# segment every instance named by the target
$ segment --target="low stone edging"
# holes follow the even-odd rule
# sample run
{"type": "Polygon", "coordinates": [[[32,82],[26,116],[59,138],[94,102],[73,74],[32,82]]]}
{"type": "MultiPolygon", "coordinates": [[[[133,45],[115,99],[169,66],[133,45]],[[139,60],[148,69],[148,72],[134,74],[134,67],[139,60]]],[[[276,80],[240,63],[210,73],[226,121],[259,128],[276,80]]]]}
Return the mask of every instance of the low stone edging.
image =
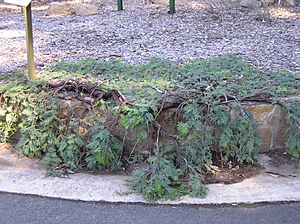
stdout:
{"type": "MultiPolygon", "coordinates": [[[[277,149],[284,148],[286,147],[286,143],[289,137],[288,126],[286,119],[286,113],[280,104],[261,103],[250,102],[243,105],[244,108],[250,111],[253,117],[257,123],[257,132],[260,137],[261,141],[261,146],[260,153],[268,152],[277,149]]],[[[75,113],[81,118],[85,117],[87,111],[84,111],[84,103],[78,100],[60,100],[60,115],[65,118],[69,116],[71,112],[74,113],[74,107],[79,109],[75,113]]],[[[161,115],[157,118],[159,122],[160,121],[164,120],[163,124],[163,128],[167,130],[171,133],[175,133],[174,124],[172,116],[170,116],[173,112],[174,109],[169,109],[159,114],[161,115]]],[[[129,147],[134,145],[136,141],[133,131],[132,133],[128,130],[126,135],[127,141],[127,146],[129,147]]],[[[113,129],[114,134],[120,137],[124,134],[125,130],[121,125],[117,125],[114,131],[113,129]]],[[[144,148],[147,143],[145,142],[139,142],[138,147],[136,144],[137,150],[144,148]]],[[[111,116],[111,113],[106,111],[106,113],[102,116],[111,116]]],[[[167,139],[159,139],[163,142],[168,141],[167,139]]]]}

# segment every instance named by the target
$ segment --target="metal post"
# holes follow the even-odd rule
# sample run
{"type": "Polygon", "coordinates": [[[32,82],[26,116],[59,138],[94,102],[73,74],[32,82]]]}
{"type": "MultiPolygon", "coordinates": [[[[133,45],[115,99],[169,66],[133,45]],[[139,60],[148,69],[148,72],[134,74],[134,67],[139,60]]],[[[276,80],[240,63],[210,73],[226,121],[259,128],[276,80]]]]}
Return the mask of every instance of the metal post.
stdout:
{"type": "Polygon", "coordinates": [[[173,15],[175,12],[175,0],[169,0],[169,14],[173,15]]]}
{"type": "Polygon", "coordinates": [[[26,37],[27,52],[28,68],[29,79],[31,80],[35,80],[36,79],[35,70],[34,58],[33,43],[32,23],[31,4],[31,2],[27,7],[23,7],[23,9],[25,17],[26,37]]]}
{"type": "Polygon", "coordinates": [[[118,11],[122,11],[123,9],[123,4],[122,0],[117,0],[118,11]]]}

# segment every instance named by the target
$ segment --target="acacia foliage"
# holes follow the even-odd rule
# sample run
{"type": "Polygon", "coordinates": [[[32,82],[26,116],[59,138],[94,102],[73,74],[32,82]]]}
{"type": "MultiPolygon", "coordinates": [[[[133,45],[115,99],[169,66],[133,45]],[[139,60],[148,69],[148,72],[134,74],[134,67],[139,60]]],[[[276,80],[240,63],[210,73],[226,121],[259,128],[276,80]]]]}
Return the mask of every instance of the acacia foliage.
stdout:
{"type": "Polygon", "coordinates": [[[147,168],[136,170],[129,184],[135,190],[151,200],[163,197],[174,199],[186,194],[199,197],[205,196],[207,190],[203,184],[203,174],[216,157],[224,164],[256,163],[259,149],[259,140],[255,131],[256,125],[250,113],[241,107],[244,102],[255,101],[276,102],[286,105],[287,117],[291,125],[291,136],[288,142],[290,154],[298,158],[300,150],[299,143],[299,108],[295,102],[291,103],[279,102],[280,97],[299,94],[300,75],[287,72],[276,72],[262,73],[251,68],[235,56],[229,55],[223,57],[204,60],[199,59],[181,64],[159,59],[151,59],[148,64],[138,65],[127,65],[119,61],[101,62],[89,59],[74,63],[60,63],[50,69],[43,72],[44,81],[37,83],[30,83],[21,80],[7,83],[0,88],[1,101],[0,122],[1,141],[10,141],[16,132],[21,132],[22,137],[18,144],[21,154],[30,157],[40,156],[48,166],[51,174],[63,174],[56,169],[67,168],[75,171],[83,168],[116,170],[136,162],[146,162],[147,168]],[[73,114],[67,118],[61,117],[58,105],[61,98],[69,99],[70,95],[83,102],[89,112],[84,118],[73,114]],[[165,127],[166,120],[161,120],[159,115],[173,108],[170,116],[173,120],[173,127],[171,131],[165,127]],[[53,77],[66,80],[60,86],[50,89],[48,82],[53,77]],[[128,146],[126,143],[127,133],[135,133],[135,144],[128,146]],[[147,142],[143,151],[148,151],[148,156],[135,149],[140,142],[147,142]],[[115,134],[113,127],[122,127],[125,131],[122,136],[115,134]],[[111,111],[113,119],[103,116],[103,111],[111,111]]]}

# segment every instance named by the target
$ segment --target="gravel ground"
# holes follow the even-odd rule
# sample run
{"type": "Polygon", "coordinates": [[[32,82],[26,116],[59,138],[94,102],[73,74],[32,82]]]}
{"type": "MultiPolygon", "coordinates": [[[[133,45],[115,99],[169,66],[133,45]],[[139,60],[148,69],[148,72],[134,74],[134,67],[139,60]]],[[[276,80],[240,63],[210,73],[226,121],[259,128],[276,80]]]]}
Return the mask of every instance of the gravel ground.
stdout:
{"type": "MultiPolygon", "coordinates": [[[[177,13],[172,16],[167,14],[168,7],[163,5],[125,5],[125,10],[121,12],[116,11],[115,0],[106,0],[106,4],[100,9],[98,14],[89,16],[45,16],[45,11],[37,10],[33,12],[34,41],[36,64],[39,69],[50,66],[60,60],[73,61],[89,57],[101,60],[121,59],[128,63],[143,63],[152,57],[160,57],[180,62],[199,57],[205,58],[230,53],[236,54],[252,65],[262,70],[286,70],[294,72],[300,72],[300,7],[290,8],[275,8],[271,10],[272,19],[271,23],[257,20],[258,13],[247,9],[225,9],[221,14],[217,7],[214,12],[203,5],[203,0],[190,1],[184,6],[177,6],[177,13]]],[[[19,11],[10,11],[2,8],[0,12],[0,73],[22,69],[26,69],[26,51],[23,13],[19,11]]],[[[1,5],[4,0],[0,0],[1,5]]]]}

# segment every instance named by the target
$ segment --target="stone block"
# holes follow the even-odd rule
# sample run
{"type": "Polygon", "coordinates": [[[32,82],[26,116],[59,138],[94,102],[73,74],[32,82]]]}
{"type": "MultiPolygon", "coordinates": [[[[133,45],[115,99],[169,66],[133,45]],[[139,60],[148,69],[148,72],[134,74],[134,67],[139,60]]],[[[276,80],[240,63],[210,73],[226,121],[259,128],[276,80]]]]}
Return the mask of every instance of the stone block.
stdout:
{"type": "Polygon", "coordinates": [[[245,105],[244,108],[248,109],[252,114],[258,125],[258,134],[260,135],[262,142],[262,147],[261,151],[264,152],[271,150],[285,147],[287,141],[289,136],[287,131],[288,127],[286,119],[286,114],[280,105],[264,104],[260,104],[256,105],[245,105]],[[270,137],[271,134],[271,139],[270,137]]]}
{"type": "Polygon", "coordinates": [[[71,3],[65,2],[51,2],[46,12],[46,15],[52,16],[55,15],[62,16],[66,15],[70,15],[74,13],[74,8],[73,8],[71,3]]]}
{"type": "Polygon", "coordinates": [[[82,4],[76,4],[73,6],[75,14],[79,16],[84,16],[88,15],[97,14],[98,10],[98,7],[96,5],[82,4]]]}
{"type": "Polygon", "coordinates": [[[258,126],[257,132],[261,139],[262,140],[261,149],[260,151],[262,152],[266,152],[270,151],[272,144],[273,138],[273,134],[271,130],[268,127],[264,126],[260,126],[259,128],[258,126]]]}
{"type": "Polygon", "coordinates": [[[245,105],[244,108],[248,109],[250,111],[254,118],[256,122],[261,123],[263,123],[274,108],[274,105],[270,104],[256,104],[252,105],[245,105]]]}
{"type": "Polygon", "coordinates": [[[79,16],[83,16],[95,14],[98,12],[98,6],[94,4],[89,4],[74,2],[51,2],[49,6],[47,12],[46,10],[46,15],[53,16],[63,16],[68,15],[75,14],[79,16]]]}
{"type": "MultiPolygon", "coordinates": [[[[152,0],[151,2],[154,4],[165,5],[169,5],[169,0],[152,0]]],[[[188,3],[188,1],[186,0],[175,0],[175,5],[187,5],[188,3]]]]}
{"type": "Polygon", "coordinates": [[[252,9],[259,9],[261,6],[261,2],[257,0],[241,0],[240,2],[240,6],[252,9]]]}
{"type": "Polygon", "coordinates": [[[238,8],[240,5],[240,0],[225,0],[225,3],[226,7],[231,8],[238,8]]]}
{"type": "MultiPolygon", "coordinates": [[[[281,106],[277,105],[276,105],[273,110],[274,112],[273,116],[276,123],[274,123],[273,127],[274,141],[271,150],[285,147],[289,136],[288,128],[288,124],[286,118],[286,113],[282,108],[281,106]]],[[[272,124],[271,119],[266,121],[270,123],[271,124],[272,124]]]]}
{"type": "Polygon", "coordinates": [[[296,6],[296,4],[297,0],[285,0],[284,3],[286,6],[296,6]]]}
{"type": "Polygon", "coordinates": [[[61,99],[59,102],[59,117],[62,119],[66,119],[71,117],[74,116],[78,118],[85,118],[87,115],[89,111],[88,111],[84,102],[77,100],[67,100],[61,99]]]}

